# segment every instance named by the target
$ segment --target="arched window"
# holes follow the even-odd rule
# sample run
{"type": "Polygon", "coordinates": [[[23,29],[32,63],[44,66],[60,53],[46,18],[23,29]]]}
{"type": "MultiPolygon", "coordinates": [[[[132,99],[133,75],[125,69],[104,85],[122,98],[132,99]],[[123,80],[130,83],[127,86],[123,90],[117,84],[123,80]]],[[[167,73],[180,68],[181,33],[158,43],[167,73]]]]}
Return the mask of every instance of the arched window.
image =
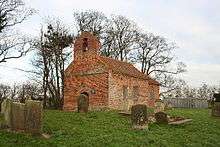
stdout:
{"type": "Polygon", "coordinates": [[[88,38],[83,38],[83,41],[82,48],[84,52],[88,50],[88,38]]]}

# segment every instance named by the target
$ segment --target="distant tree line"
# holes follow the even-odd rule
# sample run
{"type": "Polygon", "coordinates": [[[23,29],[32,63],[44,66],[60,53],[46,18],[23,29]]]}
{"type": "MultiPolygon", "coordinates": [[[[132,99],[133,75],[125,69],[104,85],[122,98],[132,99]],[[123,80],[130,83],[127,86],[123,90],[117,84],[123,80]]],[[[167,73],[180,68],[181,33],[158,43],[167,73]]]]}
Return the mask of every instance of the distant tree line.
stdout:
{"type": "Polygon", "coordinates": [[[192,98],[205,99],[209,100],[214,98],[213,97],[214,93],[220,93],[220,83],[219,85],[211,86],[205,83],[198,87],[192,87],[188,85],[188,84],[184,82],[185,83],[178,83],[177,81],[177,87],[176,89],[171,91],[172,92],[166,93],[167,94],[163,95],[163,98],[192,98]]]}

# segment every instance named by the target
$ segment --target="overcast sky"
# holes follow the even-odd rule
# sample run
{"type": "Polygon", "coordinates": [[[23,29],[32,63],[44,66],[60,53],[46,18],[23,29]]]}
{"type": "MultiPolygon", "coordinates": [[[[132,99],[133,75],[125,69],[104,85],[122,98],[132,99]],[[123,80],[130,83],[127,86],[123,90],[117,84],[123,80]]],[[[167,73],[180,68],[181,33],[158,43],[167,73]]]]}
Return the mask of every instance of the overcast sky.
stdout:
{"type": "MultiPolygon", "coordinates": [[[[76,10],[83,10],[94,9],[103,12],[107,15],[114,14],[123,15],[135,21],[144,30],[163,36],[169,40],[175,42],[179,47],[176,51],[177,58],[185,63],[186,63],[188,72],[179,76],[185,79],[191,86],[198,86],[204,83],[211,85],[216,85],[220,83],[220,34],[220,0],[143,0],[109,0],[107,1],[101,0],[30,0],[25,0],[27,6],[29,6],[38,10],[38,14],[33,17],[22,24],[22,31],[27,34],[34,36],[38,34],[40,26],[43,22],[43,18],[46,16],[55,16],[60,17],[66,24],[73,25],[73,12],[76,10]]],[[[28,79],[27,74],[20,71],[4,67],[0,67],[0,82],[6,82],[8,83],[24,81],[28,79]]],[[[17,60],[12,60],[4,64],[4,66],[11,67],[15,67],[25,69],[30,69],[30,60],[31,56],[30,56],[17,60]]]]}

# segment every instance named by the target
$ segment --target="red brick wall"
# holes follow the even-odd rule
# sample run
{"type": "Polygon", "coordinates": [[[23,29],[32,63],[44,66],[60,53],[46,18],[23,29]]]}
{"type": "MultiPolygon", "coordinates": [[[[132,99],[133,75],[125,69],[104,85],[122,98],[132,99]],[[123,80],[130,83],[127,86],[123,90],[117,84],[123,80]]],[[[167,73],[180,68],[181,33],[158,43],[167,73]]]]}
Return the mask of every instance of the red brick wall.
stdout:
{"type": "Polygon", "coordinates": [[[97,56],[99,52],[100,46],[101,46],[99,40],[98,41],[97,37],[93,36],[92,34],[87,32],[83,32],[76,40],[74,43],[74,60],[82,60],[89,57],[97,56]],[[82,48],[83,46],[83,41],[84,43],[83,39],[84,39],[87,38],[88,40],[88,47],[86,52],[84,52],[82,48]]]}
{"type": "Polygon", "coordinates": [[[77,98],[81,93],[86,92],[89,94],[89,109],[92,109],[98,107],[106,107],[108,104],[108,74],[105,69],[104,65],[100,62],[98,62],[98,52],[100,47],[100,43],[96,37],[87,32],[83,32],[76,40],[74,46],[74,60],[65,71],[64,94],[64,107],[63,105],[64,110],[76,110],[77,106],[77,98]],[[88,47],[86,51],[82,51],[83,38],[87,38],[88,42],[88,47]]]}
{"type": "Polygon", "coordinates": [[[126,76],[115,74],[110,73],[109,80],[109,107],[115,109],[123,110],[124,109],[128,109],[129,105],[140,103],[145,104],[150,107],[154,107],[154,105],[155,99],[158,99],[159,94],[155,94],[155,98],[150,100],[149,96],[149,92],[152,88],[155,93],[159,92],[158,89],[159,86],[153,86],[149,85],[147,81],[145,80],[140,79],[126,76]],[[134,86],[138,86],[139,88],[139,96],[137,100],[136,101],[133,97],[133,88],[134,86]],[[128,86],[128,96],[127,100],[124,100],[123,97],[123,86],[128,86]]]}
{"type": "Polygon", "coordinates": [[[64,110],[76,110],[77,108],[77,98],[81,93],[86,92],[89,94],[89,109],[93,109],[98,108],[107,107],[108,103],[108,73],[101,73],[99,74],[93,74],[81,76],[72,76],[68,78],[65,79],[65,83],[64,100],[64,110]]]}

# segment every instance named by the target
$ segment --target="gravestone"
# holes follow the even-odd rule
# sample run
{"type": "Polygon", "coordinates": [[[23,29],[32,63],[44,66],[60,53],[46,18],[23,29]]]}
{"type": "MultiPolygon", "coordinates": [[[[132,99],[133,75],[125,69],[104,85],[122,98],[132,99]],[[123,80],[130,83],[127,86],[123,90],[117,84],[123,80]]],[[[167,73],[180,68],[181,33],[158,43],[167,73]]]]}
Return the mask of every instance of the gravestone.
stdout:
{"type": "Polygon", "coordinates": [[[87,113],[88,111],[89,103],[89,99],[88,95],[84,94],[79,94],[81,95],[77,98],[78,112],[82,112],[87,113]]]}
{"type": "Polygon", "coordinates": [[[42,102],[33,100],[27,100],[25,103],[26,108],[26,112],[25,117],[26,115],[25,122],[25,131],[28,133],[34,134],[38,134],[42,133],[42,123],[43,107],[42,102]]]}
{"type": "Polygon", "coordinates": [[[13,102],[11,105],[11,129],[14,130],[24,130],[25,128],[25,104],[21,103],[13,102]]]}
{"type": "Polygon", "coordinates": [[[155,106],[154,113],[161,112],[163,112],[165,109],[165,105],[162,100],[158,100],[155,102],[155,106]]]}
{"type": "Polygon", "coordinates": [[[5,123],[4,116],[1,112],[0,114],[0,129],[4,129],[7,128],[6,124],[5,123]]]}
{"type": "Polygon", "coordinates": [[[133,100],[129,99],[125,99],[127,100],[124,100],[123,104],[124,103],[123,111],[127,111],[126,112],[131,110],[131,106],[132,107],[134,103],[133,100]]]}
{"type": "Polygon", "coordinates": [[[131,107],[131,117],[132,127],[135,129],[148,129],[148,123],[147,110],[147,106],[143,104],[138,104],[131,107]]]}
{"type": "Polygon", "coordinates": [[[215,116],[220,117],[220,102],[214,102],[212,109],[212,116],[215,116]]]}
{"type": "Polygon", "coordinates": [[[213,96],[215,100],[213,103],[212,110],[212,116],[215,116],[220,117],[220,94],[219,93],[215,93],[213,96]]]}
{"type": "Polygon", "coordinates": [[[17,131],[21,130],[32,134],[40,134],[42,131],[42,121],[43,107],[41,102],[39,101],[27,100],[25,104],[21,103],[16,103],[9,99],[7,99],[3,101],[2,106],[2,110],[1,114],[3,114],[4,118],[4,125],[8,127],[13,130],[17,131]]]}
{"type": "Polygon", "coordinates": [[[12,100],[8,99],[6,99],[2,102],[1,107],[1,113],[4,114],[4,122],[7,127],[12,127],[12,121],[11,117],[12,111],[11,112],[12,108],[12,102],[13,104],[12,100]]]}
{"type": "Polygon", "coordinates": [[[168,123],[168,117],[166,113],[162,112],[158,112],[156,113],[155,114],[155,118],[157,123],[169,124],[168,123]]]}

